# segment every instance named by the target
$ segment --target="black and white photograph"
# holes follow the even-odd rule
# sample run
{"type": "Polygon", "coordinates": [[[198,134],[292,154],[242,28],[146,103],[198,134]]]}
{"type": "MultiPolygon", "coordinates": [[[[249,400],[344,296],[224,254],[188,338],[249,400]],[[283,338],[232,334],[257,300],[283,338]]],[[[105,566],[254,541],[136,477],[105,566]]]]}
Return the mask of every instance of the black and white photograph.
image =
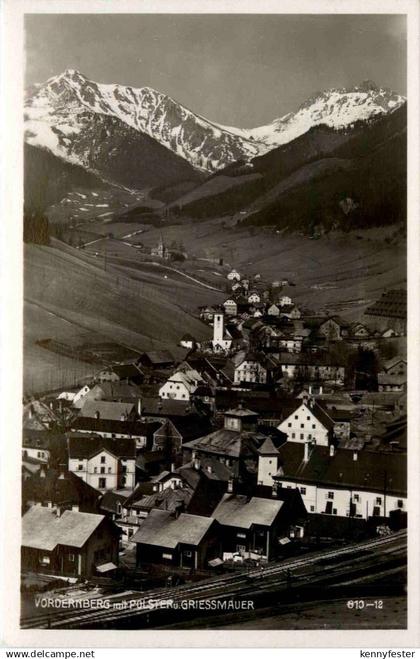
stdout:
{"type": "Polygon", "coordinates": [[[22,257],[23,369],[20,399],[19,472],[13,486],[20,534],[19,625],[21,630],[126,632],[194,631],[269,632],[408,630],[410,574],[407,570],[407,528],[419,505],[408,497],[408,465],[418,449],[418,428],[407,421],[409,370],[407,284],[409,222],[407,199],[408,26],[406,13],[259,13],[256,4],[252,13],[224,12],[26,12],[23,17],[24,62],[22,122],[22,257]]]}

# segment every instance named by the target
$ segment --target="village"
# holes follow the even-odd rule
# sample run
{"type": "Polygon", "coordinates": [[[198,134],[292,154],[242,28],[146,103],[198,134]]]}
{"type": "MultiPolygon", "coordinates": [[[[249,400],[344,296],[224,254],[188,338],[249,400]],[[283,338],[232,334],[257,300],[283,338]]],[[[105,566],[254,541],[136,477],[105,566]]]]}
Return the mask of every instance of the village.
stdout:
{"type": "Polygon", "coordinates": [[[403,348],[406,332],[406,291],[388,290],[365,311],[363,321],[351,323],[336,315],[324,315],[297,305],[293,299],[293,283],[284,278],[267,283],[258,273],[244,276],[233,268],[225,274],[229,292],[224,304],[197,308],[200,320],[211,328],[212,338],[204,342],[180,331],[179,344],[186,356],[177,361],[169,350],[143,352],[138,358],[107,364],[84,386],[24,400],[22,459],[22,592],[53,590],[66,584],[84,584],[85,593],[98,587],[147,589],[160,584],[174,585],[252,567],[261,568],[289,557],[345,543],[391,534],[407,526],[406,471],[407,445],[406,389],[407,363],[403,348]]]}

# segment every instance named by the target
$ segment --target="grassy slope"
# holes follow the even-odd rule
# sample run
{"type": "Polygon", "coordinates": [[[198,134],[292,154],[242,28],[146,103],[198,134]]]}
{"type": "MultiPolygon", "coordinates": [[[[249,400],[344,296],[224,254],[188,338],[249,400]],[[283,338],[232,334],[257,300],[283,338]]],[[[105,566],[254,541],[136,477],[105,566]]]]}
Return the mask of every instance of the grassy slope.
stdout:
{"type": "MultiPolygon", "coordinates": [[[[195,310],[201,299],[201,289],[188,281],[176,283],[176,296],[174,290],[175,283],[169,278],[164,280],[161,273],[151,273],[147,281],[131,279],[122,265],[115,272],[111,263],[106,272],[94,259],[74,249],[62,246],[55,247],[25,245],[25,375],[24,388],[33,390],[74,384],[75,378],[79,378],[93,370],[87,365],[60,357],[33,344],[37,339],[52,338],[75,345],[90,341],[113,341],[141,350],[168,347],[173,351],[183,333],[188,332],[200,339],[209,337],[209,329],[184,309],[195,310]]],[[[208,292],[214,297],[221,297],[216,293],[208,292]]]]}
{"type": "MultiPolygon", "coordinates": [[[[200,258],[223,258],[226,266],[230,265],[249,275],[260,273],[268,282],[285,277],[290,279],[297,284],[287,290],[295,300],[316,310],[327,306],[331,312],[339,312],[351,319],[360,317],[368,304],[375,300],[385,289],[404,286],[406,279],[406,246],[403,240],[389,244],[386,239],[395,231],[395,227],[371,229],[346,233],[334,232],[315,241],[297,234],[278,234],[252,229],[222,228],[220,219],[211,221],[189,224],[187,231],[185,226],[177,225],[165,227],[164,233],[166,242],[182,240],[188,252],[200,258]]],[[[151,229],[140,236],[145,245],[154,245],[158,240],[159,230],[151,229]]],[[[198,260],[195,264],[196,269],[203,267],[198,260]]]]}

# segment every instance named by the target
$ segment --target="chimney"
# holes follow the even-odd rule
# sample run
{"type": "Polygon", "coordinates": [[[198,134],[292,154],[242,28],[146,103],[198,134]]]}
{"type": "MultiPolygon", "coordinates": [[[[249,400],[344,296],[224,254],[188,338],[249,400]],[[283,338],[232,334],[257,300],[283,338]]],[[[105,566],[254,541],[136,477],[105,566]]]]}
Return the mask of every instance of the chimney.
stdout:
{"type": "Polygon", "coordinates": [[[304,456],[303,461],[308,463],[310,455],[310,449],[309,451],[310,446],[310,442],[306,441],[304,444],[304,456]]]}
{"type": "Polygon", "coordinates": [[[272,489],[272,493],[271,493],[273,498],[277,498],[278,494],[278,483],[273,481],[272,489]]]}
{"type": "Polygon", "coordinates": [[[354,450],[353,453],[353,461],[357,461],[358,459],[358,454],[357,450],[354,450]]]}
{"type": "Polygon", "coordinates": [[[200,465],[200,460],[197,456],[193,461],[193,466],[195,470],[200,470],[201,464],[200,465]]]}
{"type": "Polygon", "coordinates": [[[233,493],[234,489],[234,481],[232,478],[228,480],[227,491],[229,493],[233,493]]]}
{"type": "Polygon", "coordinates": [[[137,408],[137,412],[139,417],[143,416],[142,415],[142,407],[141,398],[138,399],[137,408]]]}
{"type": "Polygon", "coordinates": [[[125,415],[123,412],[120,416],[120,421],[124,421],[126,420],[125,415]]]}
{"type": "Polygon", "coordinates": [[[100,418],[100,412],[97,410],[95,413],[95,417],[98,421],[100,418]]]}
{"type": "Polygon", "coordinates": [[[171,473],[174,473],[175,471],[175,463],[171,463],[170,470],[171,473]]]}
{"type": "Polygon", "coordinates": [[[28,413],[28,418],[31,419],[32,419],[33,415],[33,407],[32,403],[29,404],[28,413]]]}
{"type": "Polygon", "coordinates": [[[213,470],[212,471],[212,467],[211,465],[207,465],[206,467],[206,471],[211,474],[213,470]]]}
{"type": "Polygon", "coordinates": [[[330,444],[329,451],[329,453],[330,457],[334,457],[335,452],[335,448],[333,444],[330,444]]]}
{"type": "Polygon", "coordinates": [[[171,483],[171,487],[174,491],[175,490],[177,486],[177,482],[174,480],[172,480],[171,483]]]}
{"type": "Polygon", "coordinates": [[[65,480],[65,474],[67,469],[67,465],[64,463],[60,463],[59,466],[59,479],[63,480],[64,478],[65,480]]]}

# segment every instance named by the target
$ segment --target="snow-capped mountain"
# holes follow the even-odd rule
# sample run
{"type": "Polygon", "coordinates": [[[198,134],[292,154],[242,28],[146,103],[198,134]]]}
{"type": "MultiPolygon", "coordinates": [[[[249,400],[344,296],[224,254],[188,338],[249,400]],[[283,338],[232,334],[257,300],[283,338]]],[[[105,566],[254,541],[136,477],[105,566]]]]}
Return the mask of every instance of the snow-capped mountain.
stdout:
{"type": "MultiPolygon", "coordinates": [[[[78,71],[68,70],[62,74],[34,87],[25,105],[25,139],[29,144],[46,148],[56,155],[69,161],[97,171],[98,158],[103,168],[105,156],[111,158],[123,148],[124,138],[138,143],[140,136],[147,136],[198,170],[212,173],[237,160],[249,160],[278,146],[290,142],[314,126],[321,124],[340,129],[351,125],[358,121],[366,121],[375,116],[391,113],[405,102],[405,98],[368,82],[351,89],[336,89],[318,94],[307,101],[297,111],[274,120],[271,124],[251,129],[239,129],[216,124],[194,113],[168,96],[148,87],[136,88],[114,84],[100,84],[89,80],[78,71]],[[119,135],[115,146],[115,134],[119,135]]],[[[135,148],[144,148],[144,139],[135,148]]]]}

